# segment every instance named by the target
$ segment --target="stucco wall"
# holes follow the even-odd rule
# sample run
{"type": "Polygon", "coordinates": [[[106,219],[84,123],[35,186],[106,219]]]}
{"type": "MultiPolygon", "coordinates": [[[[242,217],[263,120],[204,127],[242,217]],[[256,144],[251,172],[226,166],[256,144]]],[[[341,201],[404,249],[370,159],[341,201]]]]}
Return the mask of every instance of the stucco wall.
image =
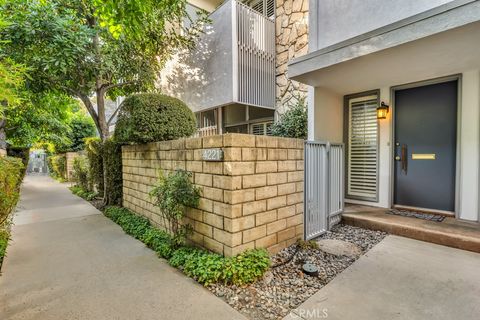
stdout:
{"type": "Polygon", "coordinates": [[[123,205],[131,210],[148,218],[155,224],[162,228],[162,221],[157,208],[148,194],[157,179],[161,169],[166,172],[177,169],[182,169],[193,172],[193,182],[203,190],[199,208],[189,210],[186,222],[193,226],[194,230],[191,240],[198,245],[230,257],[250,248],[266,248],[272,253],[279,251],[303,236],[303,140],[238,134],[228,134],[201,138],[184,139],[143,145],[127,146],[122,147],[123,171],[123,205]],[[217,162],[202,161],[202,150],[208,148],[222,148],[225,160],[217,162]]]}
{"type": "Polygon", "coordinates": [[[311,4],[310,24],[315,27],[315,49],[320,49],[362,34],[428,10],[452,1],[453,0],[343,0],[310,0],[311,4]]]}
{"type": "MultiPolygon", "coordinates": [[[[457,189],[456,212],[458,218],[473,221],[480,221],[480,215],[479,211],[480,177],[480,71],[476,70],[458,71],[461,76],[460,103],[459,108],[458,153],[457,189]]],[[[309,108],[309,139],[325,141],[339,141],[343,134],[343,96],[318,88],[311,90],[309,108]]],[[[387,208],[393,204],[392,193],[392,185],[394,177],[392,176],[393,146],[392,128],[393,126],[392,111],[391,109],[387,118],[379,121],[379,162],[378,171],[379,177],[378,184],[379,196],[377,202],[372,202],[353,200],[347,200],[347,202],[387,208]]],[[[380,89],[380,99],[388,104],[392,104],[391,87],[397,83],[386,83],[380,89]]],[[[373,90],[379,88],[369,88],[373,90]]]]}

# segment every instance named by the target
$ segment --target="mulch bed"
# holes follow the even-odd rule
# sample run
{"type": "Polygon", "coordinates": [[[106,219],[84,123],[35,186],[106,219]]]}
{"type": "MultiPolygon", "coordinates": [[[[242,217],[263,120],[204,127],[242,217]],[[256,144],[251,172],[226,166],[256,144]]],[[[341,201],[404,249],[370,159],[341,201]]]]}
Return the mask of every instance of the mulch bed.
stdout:
{"type": "MultiPolygon", "coordinates": [[[[354,262],[359,257],[338,256],[324,252],[319,249],[299,249],[296,244],[283,250],[272,257],[272,265],[277,265],[289,261],[267,272],[263,279],[249,286],[241,287],[218,284],[210,285],[208,289],[250,319],[260,320],[265,319],[281,319],[315,293],[354,262]],[[319,268],[319,275],[315,277],[305,275],[301,270],[301,266],[305,263],[311,263],[319,268]],[[292,260],[288,261],[293,256],[292,260]]],[[[387,234],[383,232],[370,230],[339,224],[330,231],[323,235],[318,239],[333,239],[346,241],[357,245],[361,250],[363,254],[369,250],[383,239],[387,234]]]]}

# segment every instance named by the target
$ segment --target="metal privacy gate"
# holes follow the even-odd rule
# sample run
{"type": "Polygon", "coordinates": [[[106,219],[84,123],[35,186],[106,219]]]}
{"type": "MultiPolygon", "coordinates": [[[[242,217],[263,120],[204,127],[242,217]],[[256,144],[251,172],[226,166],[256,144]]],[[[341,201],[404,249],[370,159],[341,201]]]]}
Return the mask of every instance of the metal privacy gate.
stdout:
{"type": "Polygon", "coordinates": [[[311,141],[306,141],[305,148],[304,207],[304,234],[306,241],[315,238],[327,231],[330,227],[339,222],[344,208],[344,145],[340,144],[311,141]]]}

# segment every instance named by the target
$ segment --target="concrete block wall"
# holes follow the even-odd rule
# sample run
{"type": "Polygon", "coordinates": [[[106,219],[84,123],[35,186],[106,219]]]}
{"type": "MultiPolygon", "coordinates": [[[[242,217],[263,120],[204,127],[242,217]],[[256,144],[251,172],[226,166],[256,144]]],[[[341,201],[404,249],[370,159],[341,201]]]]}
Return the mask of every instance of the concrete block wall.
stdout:
{"type": "Polygon", "coordinates": [[[193,138],[139,145],[126,146],[122,147],[123,169],[123,202],[124,206],[137,213],[145,216],[162,228],[162,221],[157,208],[148,194],[157,179],[161,169],[167,172],[172,170],[181,169],[192,172],[194,183],[202,189],[202,193],[199,208],[188,210],[186,222],[192,225],[194,230],[191,240],[198,245],[227,256],[232,256],[251,248],[266,248],[272,253],[276,253],[303,236],[303,140],[283,138],[237,134],[227,134],[200,138],[193,138]],[[223,161],[214,162],[202,160],[202,150],[209,148],[221,148],[224,153],[223,161]]]}

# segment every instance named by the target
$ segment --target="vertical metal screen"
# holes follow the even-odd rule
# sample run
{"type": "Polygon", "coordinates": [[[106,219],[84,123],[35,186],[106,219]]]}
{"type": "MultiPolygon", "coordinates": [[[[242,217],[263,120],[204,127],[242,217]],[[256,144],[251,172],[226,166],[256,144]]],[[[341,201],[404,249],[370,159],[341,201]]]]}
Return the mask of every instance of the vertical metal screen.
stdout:
{"type": "Polygon", "coordinates": [[[324,233],[331,226],[340,220],[340,214],[343,212],[344,204],[343,190],[344,186],[344,151],[343,144],[333,144],[320,142],[308,141],[305,145],[305,167],[304,190],[304,227],[305,231],[304,236],[306,240],[312,239],[324,233]]]}

